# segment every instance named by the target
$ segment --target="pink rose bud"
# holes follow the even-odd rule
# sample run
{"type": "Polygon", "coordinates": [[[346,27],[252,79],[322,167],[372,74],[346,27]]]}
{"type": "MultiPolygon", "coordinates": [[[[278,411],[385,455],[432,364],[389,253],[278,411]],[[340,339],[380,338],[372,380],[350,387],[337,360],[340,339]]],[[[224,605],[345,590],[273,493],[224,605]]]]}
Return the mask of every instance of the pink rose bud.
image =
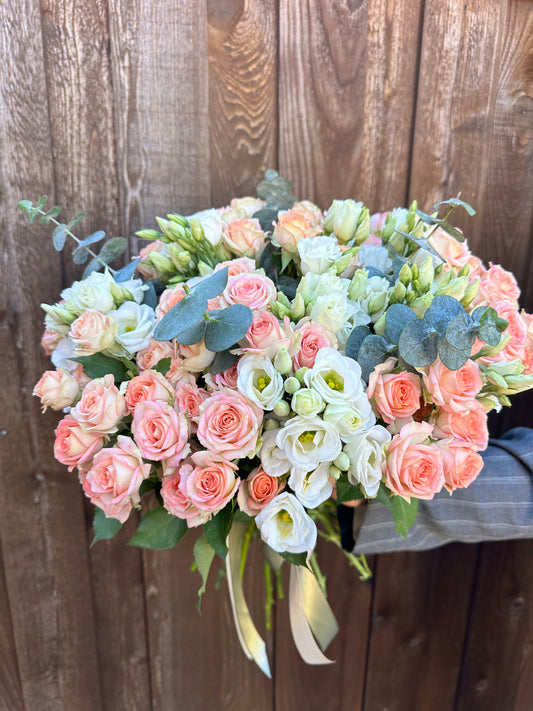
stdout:
{"type": "Polygon", "coordinates": [[[69,471],[72,471],[73,467],[83,465],[90,462],[95,453],[99,451],[103,446],[104,440],[104,436],[98,433],[92,433],[83,429],[79,422],[69,415],[60,421],[55,433],[56,437],[54,447],[54,454],[57,460],[68,467],[69,471]]]}
{"type": "Polygon", "coordinates": [[[63,337],[60,333],[51,329],[46,329],[43,334],[41,341],[41,345],[47,355],[50,356],[56,348],[59,342],[63,337]]]}
{"type": "Polygon", "coordinates": [[[445,487],[450,493],[457,488],[466,488],[477,478],[483,467],[483,460],[480,454],[466,443],[451,439],[439,442],[439,448],[443,454],[445,487]]]}
{"type": "Polygon", "coordinates": [[[90,355],[110,348],[114,342],[118,331],[118,325],[114,319],[99,311],[92,310],[88,310],[84,312],[72,323],[69,335],[75,346],[76,355],[90,355]]]}
{"type": "Polygon", "coordinates": [[[395,419],[410,417],[420,408],[422,392],[419,375],[403,371],[395,374],[386,371],[394,367],[395,359],[388,359],[383,363],[378,365],[370,375],[367,393],[368,399],[373,399],[377,410],[382,419],[388,424],[393,423],[395,419]]]}
{"type": "Polygon", "coordinates": [[[81,399],[71,411],[71,415],[82,424],[85,430],[95,433],[104,434],[110,434],[116,432],[118,423],[126,412],[126,405],[125,398],[114,384],[114,376],[109,374],[102,378],[91,380],[83,390],[81,399]]]}
{"type": "Polygon", "coordinates": [[[479,367],[474,361],[469,360],[460,368],[454,371],[446,368],[440,360],[436,360],[428,369],[427,373],[423,375],[424,384],[434,403],[438,406],[448,410],[459,411],[467,410],[471,401],[473,401],[483,386],[479,367]]]}
{"type": "Polygon", "coordinates": [[[161,374],[154,370],[145,370],[140,375],[133,378],[128,382],[125,397],[126,405],[130,413],[134,412],[136,407],[140,402],[161,400],[170,403],[174,396],[174,389],[168,380],[161,374]]]}
{"type": "Polygon", "coordinates": [[[238,493],[237,499],[240,509],[250,516],[255,516],[280,492],[285,488],[285,484],[280,478],[272,476],[266,473],[261,466],[253,470],[248,476],[246,480],[242,481],[238,493]]]}
{"type": "Polygon", "coordinates": [[[247,306],[254,311],[265,309],[276,300],[277,296],[276,286],[271,279],[260,274],[246,274],[239,274],[230,278],[222,296],[225,305],[240,304],[247,306]]]}
{"type": "Polygon", "coordinates": [[[178,356],[178,349],[177,344],[166,341],[156,341],[155,339],[151,339],[149,345],[145,348],[138,351],[136,355],[136,361],[139,369],[143,370],[150,369],[157,365],[160,360],[167,358],[176,359],[178,356]]]}
{"type": "Polygon", "coordinates": [[[236,475],[237,465],[230,462],[220,455],[210,451],[201,451],[193,454],[187,461],[193,468],[189,471],[182,467],[181,473],[182,475],[187,471],[184,484],[187,495],[192,504],[201,511],[210,514],[215,514],[227,505],[237,491],[240,480],[236,475]]]}
{"type": "Polygon", "coordinates": [[[320,325],[311,321],[307,321],[297,328],[296,332],[301,334],[300,347],[299,351],[294,356],[293,360],[295,372],[303,367],[308,368],[312,368],[319,350],[325,347],[337,348],[337,340],[335,336],[320,325]]]}
{"type": "Polygon", "coordinates": [[[80,392],[80,387],[76,379],[65,370],[60,368],[55,371],[46,371],[35,386],[33,391],[33,395],[38,396],[41,400],[43,411],[50,407],[54,410],[60,410],[73,404],[80,392]]]}
{"type": "Polygon", "coordinates": [[[184,414],[179,413],[164,401],[144,401],[136,405],[132,426],[133,435],[145,458],[155,461],[168,460],[168,466],[175,466],[189,453],[189,430],[187,420],[184,414]]]}

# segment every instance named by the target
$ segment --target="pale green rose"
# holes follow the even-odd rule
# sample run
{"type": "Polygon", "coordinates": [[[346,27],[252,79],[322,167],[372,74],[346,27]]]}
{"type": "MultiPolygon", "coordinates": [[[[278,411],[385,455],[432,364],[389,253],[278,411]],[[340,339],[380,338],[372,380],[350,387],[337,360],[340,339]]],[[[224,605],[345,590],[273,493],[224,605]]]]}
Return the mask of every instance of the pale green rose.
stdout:
{"type": "Polygon", "coordinates": [[[325,407],[325,402],[314,389],[306,388],[302,388],[295,393],[292,398],[291,405],[293,411],[302,416],[314,416],[319,414],[325,407]]]}

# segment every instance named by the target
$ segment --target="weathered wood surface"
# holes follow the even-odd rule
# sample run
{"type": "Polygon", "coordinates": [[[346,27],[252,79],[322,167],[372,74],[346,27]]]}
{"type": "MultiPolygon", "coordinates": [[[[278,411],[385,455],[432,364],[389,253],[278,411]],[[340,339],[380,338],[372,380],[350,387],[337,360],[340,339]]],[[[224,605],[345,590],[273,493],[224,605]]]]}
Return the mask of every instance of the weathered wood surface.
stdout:
{"type": "MultiPolygon", "coordinates": [[[[213,573],[200,618],[194,609],[199,575],[189,572],[193,535],[176,550],[143,554],[124,545],[132,531],[89,549],[91,516],[76,480],[52,459],[54,413],[42,416],[30,390],[47,365],[38,343],[42,326],[39,301],[52,302],[77,273],[54,252],[44,229],[28,229],[14,208],[19,199],[48,193],[71,214],[82,207],[88,210],[87,228],[128,236],[171,210],[191,212],[252,191],[266,167],[277,167],[294,181],[296,193],[326,208],[331,197],[355,197],[377,210],[417,197],[422,207],[459,192],[479,210],[474,219],[458,218],[467,230],[472,250],[515,271],[523,290],[523,303],[531,310],[533,191],[533,3],[529,0],[326,1],[240,0],[207,3],[135,0],[81,4],[68,0],[6,0],[0,4],[0,230],[2,242],[2,320],[0,530],[0,709],[12,711],[154,710],[227,708],[263,711],[300,707],[370,711],[482,711],[529,711],[533,689],[533,579],[527,563],[533,551],[530,541],[448,547],[435,552],[381,556],[374,560],[375,580],[362,584],[339,553],[321,545],[321,562],[342,631],[328,650],[336,665],[310,669],[300,661],[290,638],[286,599],[276,601],[273,632],[266,635],[275,678],[270,682],[241,653],[233,627],[225,585],[216,593],[213,573]]],[[[252,550],[245,584],[254,619],[263,630],[263,566],[260,551],[252,550]]],[[[504,425],[532,422],[531,395],[523,395],[504,425]]]]}

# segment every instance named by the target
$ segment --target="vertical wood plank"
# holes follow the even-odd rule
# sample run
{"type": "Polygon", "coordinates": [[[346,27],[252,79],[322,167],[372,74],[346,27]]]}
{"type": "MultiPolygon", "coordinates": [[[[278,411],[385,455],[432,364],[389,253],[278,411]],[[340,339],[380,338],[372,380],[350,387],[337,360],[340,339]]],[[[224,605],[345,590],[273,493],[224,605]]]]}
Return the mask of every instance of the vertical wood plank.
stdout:
{"type": "Polygon", "coordinates": [[[430,709],[434,711],[450,711],[453,707],[468,619],[476,558],[477,547],[456,544],[426,553],[409,553],[380,556],[378,559],[367,670],[364,711],[405,711],[409,709],[430,709]]]}
{"type": "Polygon", "coordinates": [[[374,211],[404,202],[409,164],[416,82],[420,2],[398,3],[391,0],[367,0],[357,3],[323,0],[298,3],[280,0],[279,118],[280,123],[279,164],[281,172],[291,178],[300,197],[315,200],[326,209],[333,198],[351,197],[362,200],[374,211]]]}
{"type": "Polygon", "coordinates": [[[336,662],[332,665],[318,666],[306,665],[297,652],[291,634],[288,607],[288,575],[285,576],[285,599],[277,602],[275,693],[275,709],[307,708],[331,711],[361,711],[363,702],[370,613],[373,583],[360,581],[356,570],[349,566],[344,554],[330,543],[319,540],[317,551],[318,560],[327,582],[328,600],[339,624],[340,631],[326,651],[326,656],[336,662]]]}
{"type": "Polygon", "coordinates": [[[0,621],[0,657],[2,661],[0,668],[0,711],[24,711],[23,695],[14,636],[9,602],[3,565],[3,558],[0,546],[0,621]]]}
{"type": "Polygon", "coordinates": [[[232,0],[224,3],[208,0],[209,109],[211,165],[211,203],[216,206],[225,205],[232,197],[250,194],[255,196],[255,187],[266,169],[277,166],[277,2],[273,0],[232,0]]]}
{"type": "Polygon", "coordinates": [[[94,711],[101,708],[101,701],[83,513],[78,482],[52,459],[54,413],[42,419],[30,391],[46,365],[38,342],[43,328],[39,301],[54,301],[60,288],[60,277],[56,255],[44,230],[29,230],[23,215],[17,215],[16,204],[21,197],[35,197],[52,189],[53,181],[47,99],[44,77],[39,4],[27,1],[3,3],[0,9],[0,60],[3,70],[0,94],[0,180],[2,187],[0,222],[3,260],[1,346],[5,362],[1,377],[1,440],[2,476],[0,480],[0,499],[3,503],[0,526],[6,583],[26,711],[61,711],[75,707],[94,711]]]}
{"type": "MultiPolygon", "coordinates": [[[[69,217],[81,208],[87,210],[87,217],[77,230],[82,237],[97,229],[103,229],[110,236],[120,234],[122,220],[119,215],[117,175],[109,53],[109,28],[107,6],[104,0],[97,0],[89,5],[44,0],[42,4],[43,37],[49,101],[49,110],[56,182],[56,199],[69,217]]],[[[116,541],[100,543],[90,550],[91,575],[103,702],[104,709],[130,708],[147,709],[151,705],[143,588],[142,558],[140,551],[124,546],[128,531],[123,531],[116,541]]],[[[64,271],[65,285],[80,277],[81,269],[73,266],[67,256],[64,271]]],[[[93,507],[86,503],[88,540],[92,539],[92,525],[93,507]]],[[[132,535],[131,524],[127,528],[132,535]]]]}
{"type": "Polygon", "coordinates": [[[533,572],[530,564],[533,548],[532,541],[518,541],[486,544],[481,545],[481,561],[463,665],[461,681],[455,711],[526,711],[530,708],[533,685],[533,572]]]}

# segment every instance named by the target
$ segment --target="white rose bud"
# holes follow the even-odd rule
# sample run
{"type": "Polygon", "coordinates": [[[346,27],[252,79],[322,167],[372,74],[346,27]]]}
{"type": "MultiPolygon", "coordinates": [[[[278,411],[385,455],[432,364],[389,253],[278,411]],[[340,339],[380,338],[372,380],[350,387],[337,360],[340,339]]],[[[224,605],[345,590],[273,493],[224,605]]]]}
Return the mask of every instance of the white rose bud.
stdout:
{"type": "Polygon", "coordinates": [[[287,375],[291,372],[292,368],[292,360],[286,348],[281,348],[276,355],[274,361],[274,366],[278,373],[282,375],[287,375]]]}
{"type": "Polygon", "coordinates": [[[299,390],[293,395],[291,403],[292,410],[298,414],[305,417],[318,415],[325,407],[325,402],[315,390],[307,388],[304,388],[299,390]]]}
{"type": "Polygon", "coordinates": [[[367,497],[376,496],[382,477],[382,463],[385,457],[384,447],[391,441],[391,435],[383,426],[377,425],[370,429],[355,436],[351,442],[345,446],[345,451],[348,455],[351,463],[348,472],[348,480],[354,485],[361,485],[367,497]]]}

